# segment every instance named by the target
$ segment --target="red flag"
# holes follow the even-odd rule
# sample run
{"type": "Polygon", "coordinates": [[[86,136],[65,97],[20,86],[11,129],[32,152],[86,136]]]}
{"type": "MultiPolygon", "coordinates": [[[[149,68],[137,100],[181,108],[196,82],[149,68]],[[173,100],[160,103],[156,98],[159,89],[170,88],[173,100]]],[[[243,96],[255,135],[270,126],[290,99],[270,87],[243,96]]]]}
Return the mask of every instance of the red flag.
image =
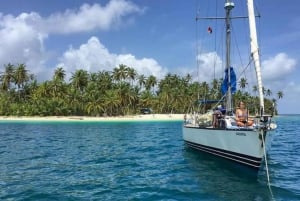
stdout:
{"type": "Polygon", "coordinates": [[[212,33],[212,28],[210,27],[208,27],[208,31],[207,29],[208,33],[212,34],[210,33],[212,33]]]}

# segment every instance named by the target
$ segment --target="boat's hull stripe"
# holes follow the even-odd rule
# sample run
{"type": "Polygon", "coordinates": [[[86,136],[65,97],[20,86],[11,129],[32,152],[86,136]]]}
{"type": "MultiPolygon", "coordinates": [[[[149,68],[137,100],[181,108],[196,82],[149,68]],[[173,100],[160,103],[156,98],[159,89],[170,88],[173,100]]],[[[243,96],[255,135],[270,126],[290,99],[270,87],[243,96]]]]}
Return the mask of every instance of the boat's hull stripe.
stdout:
{"type": "Polygon", "coordinates": [[[262,158],[258,158],[233,152],[215,148],[199,144],[187,141],[185,141],[187,145],[195,149],[212,154],[217,156],[231,160],[242,164],[256,168],[259,168],[261,163],[262,158]]]}

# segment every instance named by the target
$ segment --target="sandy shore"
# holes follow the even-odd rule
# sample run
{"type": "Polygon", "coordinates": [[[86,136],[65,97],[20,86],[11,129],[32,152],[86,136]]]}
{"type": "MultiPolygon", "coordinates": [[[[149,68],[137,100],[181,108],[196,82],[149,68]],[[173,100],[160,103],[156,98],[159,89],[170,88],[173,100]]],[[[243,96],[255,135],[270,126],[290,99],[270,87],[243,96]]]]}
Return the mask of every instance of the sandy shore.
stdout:
{"type": "Polygon", "coordinates": [[[70,121],[79,121],[100,122],[111,122],[115,121],[119,122],[136,121],[180,121],[184,119],[184,115],[182,114],[149,114],[145,115],[136,115],[128,116],[106,117],[97,117],[75,116],[52,116],[42,117],[36,116],[28,117],[22,116],[18,117],[14,116],[0,116],[0,121],[50,121],[48,122],[55,121],[59,122],[70,121]]]}

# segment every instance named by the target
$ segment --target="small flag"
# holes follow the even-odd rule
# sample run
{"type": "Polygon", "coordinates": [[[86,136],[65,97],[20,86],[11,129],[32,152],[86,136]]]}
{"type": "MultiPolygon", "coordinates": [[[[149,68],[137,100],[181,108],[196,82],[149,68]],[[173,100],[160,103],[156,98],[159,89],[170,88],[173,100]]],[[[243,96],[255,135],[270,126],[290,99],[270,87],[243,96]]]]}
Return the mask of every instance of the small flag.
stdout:
{"type": "Polygon", "coordinates": [[[208,27],[208,33],[212,34],[210,33],[212,33],[212,28],[210,27],[208,27]]]}

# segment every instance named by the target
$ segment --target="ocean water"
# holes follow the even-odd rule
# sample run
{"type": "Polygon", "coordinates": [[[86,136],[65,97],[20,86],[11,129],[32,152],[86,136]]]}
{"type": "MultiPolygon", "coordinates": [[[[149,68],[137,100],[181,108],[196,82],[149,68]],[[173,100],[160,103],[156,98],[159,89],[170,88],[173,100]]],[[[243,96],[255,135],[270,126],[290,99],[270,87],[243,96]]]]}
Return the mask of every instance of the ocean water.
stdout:
{"type": "Polygon", "coordinates": [[[256,174],[250,170],[232,163],[193,150],[185,146],[182,139],[182,122],[119,122],[105,123],[71,122],[67,123],[47,122],[0,122],[0,200],[134,200],[215,200],[242,201],[253,200],[257,201],[272,200],[300,200],[300,140],[299,136],[300,116],[281,116],[276,118],[278,129],[273,134],[272,146],[268,154],[268,158],[271,187],[271,191],[268,187],[265,166],[256,174]]]}

